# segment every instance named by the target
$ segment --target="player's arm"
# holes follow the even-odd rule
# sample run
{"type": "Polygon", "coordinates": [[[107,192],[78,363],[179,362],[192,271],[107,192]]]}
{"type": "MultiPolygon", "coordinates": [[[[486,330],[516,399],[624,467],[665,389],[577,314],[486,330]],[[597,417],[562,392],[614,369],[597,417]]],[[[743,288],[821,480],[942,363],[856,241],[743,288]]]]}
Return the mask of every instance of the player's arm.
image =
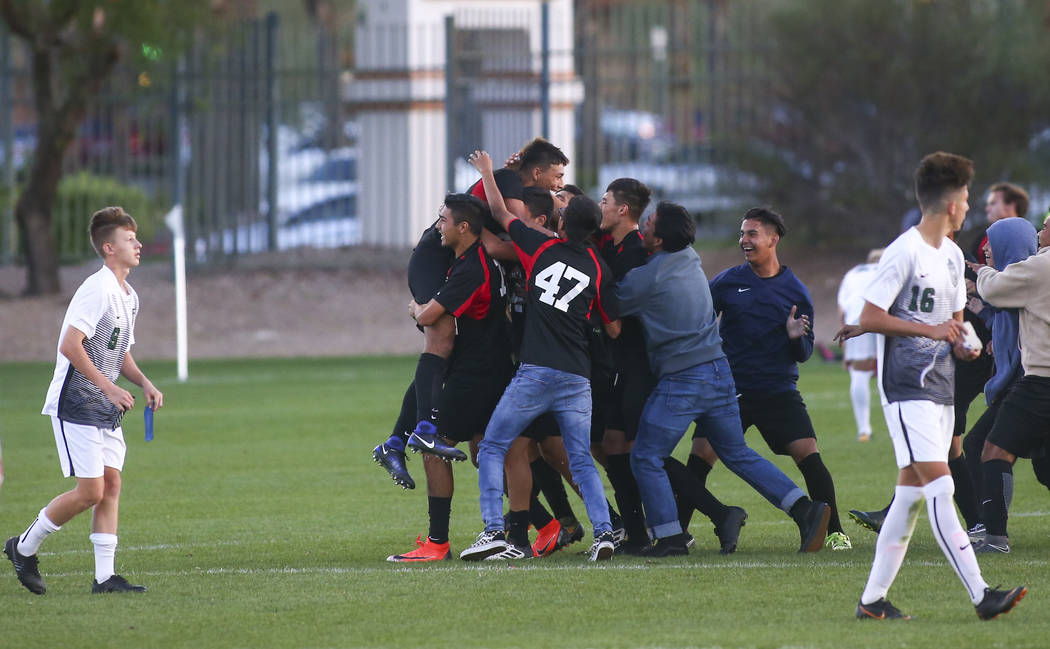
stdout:
{"type": "Polygon", "coordinates": [[[86,334],[73,326],[68,326],[64,334],[58,350],[67,358],[74,368],[99,388],[107,399],[123,412],[131,409],[134,405],[134,398],[131,393],[112,382],[94,365],[83,346],[86,334]]]}
{"type": "Polygon", "coordinates": [[[955,312],[952,318],[937,325],[933,325],[905,320],[890,314],[885,310],[867,301],[861,313],[859,331],[853,335],[868,332],[880,333],[888,336],[907,337],[925,337],[934,340],[942,340],[953,344],[962,337],[962,311],[955,312]]]}
{"type": "Polygon", "coordinates": [[[433,325],[442,316],[447,312],[445,308],[436,299],[432,299],[422,306],[413,300],[409,302],[409,309],[411,317],[420,325],[425,327],[433,325]]]}
{"type": "Polygon", "coordinates": [[[518,217],[508,209],[495,181],[491,158],[487,152],[477,150],[467,158],[471,163],[481,174],[487,200],[493,217],[504,229],[508,229],[511,221],[518,217]]]}
{"type": "Polygon", "coordinates": [[[163,406],[163,395],[152,383],[136,364],[129,350],[125,355],[121,370],[122,375],[133,383],[141,388],[148,404],[150,408],[156,410],[163,406]]]}

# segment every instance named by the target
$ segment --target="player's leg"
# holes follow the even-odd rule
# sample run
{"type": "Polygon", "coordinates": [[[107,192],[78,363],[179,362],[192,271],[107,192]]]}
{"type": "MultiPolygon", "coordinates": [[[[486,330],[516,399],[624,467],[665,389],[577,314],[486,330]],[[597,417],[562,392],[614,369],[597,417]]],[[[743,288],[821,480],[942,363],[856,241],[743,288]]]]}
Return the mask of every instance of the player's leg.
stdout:
{"type": "Polygon", "coordinates": [[[728,507],[715,498],[686,466],[673,457],[667,457],[664,461],[664,468],[667,474],[678,505],[679,518],[683,531],[687,533],[692,511],[697,510],[709,518],[715,525],[714,529],[720,543],[720,554],[728,554],[734,552],[737,546],[740,530],[744,526],[747,516],[746,511],[738,507],[728,507]]]}
{"type": "Polygon", "coordinates": [[[870,381],[876,370],[877,340],[875,334],[869,333],[847,340],[844,345],[844,360],[850,376],[850,397],[856,424],[858,441],[869,441],[871,434],[870,411],[870,381]]]}
{"type": "Polygon", "coordinates": [[[955,487],[954,494],[954,500],[963,518],[967,531],[974,528],[980,523],[979,507],[973,481],[963,451],[962,435],[965,430],[965,420],[962,427],[956,426],[949,450],[948,464],[955,487]]]}
{"type": "Polygon", "coordinates": [[[405,452],[406,444],[416,424],[416,397],[415,384],[413,381],[408,387],[403,398],[400,412],[390,437],[383,443],[373,449],[373,460],[386,470],[396,484],[405,489],[415,489],[415,483],[405,465],[407,459],[405,452]]]}
{"type": "Polygon", "coordinates": [[[444,314],[432,325],[424,327],[425,348],[418,361],[414,382],[416,389],[416,410],[417,424],[406,445],[411,450],[427,454],[433,454],[450,461],[463,461],[467,458],[463,452],[446,443],[438,434],[436,423],[438,418],[438,404],[446,371],[446,359],[450,356],[455,336],[455,319],[449,314],[444,314]]]}
{"type": "Polygon", "coordinates": [[[95,579],[92,585],[92,593],[137,592],[144,592],[147,587],[131,584],[121,576],[115,573],[115,554],[118,541],[119,506],[122,484],[122,473],[126,451],[126,447],[121,428],[103,429],[104,439],[103,451],[105,464],[103,479],[103,494],[101,499],[94,507],[92,514],[92,531],[90,538],[94,548],[95,566],[95,579]]]}

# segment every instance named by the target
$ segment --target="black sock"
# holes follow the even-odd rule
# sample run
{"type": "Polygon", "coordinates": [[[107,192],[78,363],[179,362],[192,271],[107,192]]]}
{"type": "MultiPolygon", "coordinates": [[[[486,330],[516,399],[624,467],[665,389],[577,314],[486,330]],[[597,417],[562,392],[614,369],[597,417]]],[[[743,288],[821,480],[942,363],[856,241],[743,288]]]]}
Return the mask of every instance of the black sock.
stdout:
{"type": "Polygon", "coordinates": [[[828,526],[828,533],[843,532],[837,509],[834,484],[831,475],[822,461],[819,453],[812,453],[797,465],[804,478],[811,500],[825,502],[831,509],[831,514],[828,526]]]}
{"type": "Polygon", "coordinates": [[[530,516],[530,521],[535,529],[540,530],[552,521],[553,518],[546,508],[540,502],[534,493],[531,499],[529,512],[530,516]]]}
{"type": "Polygon", "coordinates": [[[528,536],[529,514],[528,510],[510,511],[508,515],[509,525],[507,540],[514,545],[525,547],[530,545],[528,536]]]}
{"type": "Polygon", "coordinates": [[[965,521],[966,529],[972,529],[979,521],[979,511],[973,481],[964,455],[960,456],[948,462],[955,488],[954,497],[957,506],[965,521]]]}
{"type": "Polygon", "coordinates": [[[569,503],[561,474],[542,457],[530,463],[533,479],[534,489],[538,489],[543,494],[555,517],[560,520],[564,518],[575,518],[574,512],[569,503]]]}
{"type": "Polygon", "coordinates": [[[648,538],[640,493],[633,473],[630,466],[630,454],[609,454],[607,458],[607,474],[611,485],[614,491],[614,497],[620,510],[629,543],[639,545],[648,543],[648,538]]]}
{"type": "Polygon", "coordinates": [[[618,528],[623,527],[623,520],[620,514],[616,510],[610,502],[606,500],[609,511],[610,519],[611,524],[614,529],[618,528]]]}
{"type": "Polygon", "coordinates": [[[445,359],[431,353],[422,353],[417,363],[414,383],[416,387],[416,421],[436,421],[438,401],[443,382],[446,365],[445,359]]]}
{"type": "Polygon", "coordinates": [[[788,514],[797,524],[801,524],[804,512],[803,508],[807,507],[812,502],[807,496],[802,496],[794,502],[789,509],[788,514]]]}
{"type": "Polygon", "coordinates": [[[667,473],[673,489],[678,494],[680,506],[688,506],[701,512],[716,524],[720,523],[728,513],[728,508],[713,495],[687,467],[673,457],[664,458],[664,468],[667,473]]]}
{"type": "Polygon", "coordinates": [[[405,451],[405,446],[409,437],[414,429],[417,422],[415,418],[416,414],[416,398],[415,385],[413,381],[408,387],[403,398],[401,409],[393,430],[387,443],[401,451],[405,451]]]}
{"type": "Polygon", "coordinates": [[[1038,481],[1050,490],[1050,455],[1044,454],[1032,458],[1032,465],[1033,471],[1038,481]]]}
{"type": "Polygon", "coordinates": [[[1012,491],[1012,465],[1004,460],[992,460],[983,462],[982,475],[984,483],[982,509],[982,516],[988,535],[1007,536],[1007,520],[1008,516],[1006,498],[1008,488],[1012,491]]]}
{"type": "Polygon", "coordinates": [[[706,487],[706,480],[713,467],[707,463],[704,459],[697,455],[690,454],[688,458],[686,466],[696,477],[700,482],[700,484],[706,487]]]}
{"type": "MultiPolygon", "coordinates": [[[[980,459],[985,437],[975,437],[972,430],[963,440],[964,455],[963,455],[970,478],[971,485],[973,490],[973,500],[976,505],[978,518],[980,517],[981,503],[983,499],[983,488],[982,463],[980,459]]],[[[955,473],[953,469],[953,479],[955,473]]]]}
{"type": "Polygon", "coordinates": [[[451,497],[436,497],[428,496],[429,510],[429,519],[430,523],[428,536],[432,542],[439,543],[448,543],[451,497]]]}

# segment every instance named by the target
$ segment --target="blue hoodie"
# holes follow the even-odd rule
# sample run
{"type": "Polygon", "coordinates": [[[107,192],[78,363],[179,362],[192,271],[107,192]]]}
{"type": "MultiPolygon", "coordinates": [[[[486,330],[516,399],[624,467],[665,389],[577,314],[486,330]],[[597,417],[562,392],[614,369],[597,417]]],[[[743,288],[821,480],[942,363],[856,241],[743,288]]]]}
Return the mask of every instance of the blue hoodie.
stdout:
{"type": "MultiPolygon", "coordinates": [[[[1019,328],[1017,309],[999,309],[988,307],[994,310],[991,324],[993,350],[995,362],[995,374],[986,382],[984,390],[987,402],[990,406],[1000,399],[1015,380],[1024,374],[1018,342],[1019,328]]],[[[988,228],[987,234],[992,253],[994,267],[1000,271],[1010,264],[1026,259],[1037,252],[1037,234],[1033,225],[1024,218],[1012,217],[997,221],[988,228]]]]}

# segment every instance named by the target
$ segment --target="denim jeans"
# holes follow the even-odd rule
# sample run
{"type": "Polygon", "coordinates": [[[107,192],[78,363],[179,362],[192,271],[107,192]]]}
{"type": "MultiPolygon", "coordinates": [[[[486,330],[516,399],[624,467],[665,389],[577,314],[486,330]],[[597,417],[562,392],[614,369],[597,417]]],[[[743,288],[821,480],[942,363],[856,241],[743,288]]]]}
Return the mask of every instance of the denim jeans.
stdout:
{"type": "Polygon", "coordinates": [[[746,481],[775,506],[785,511],[805,493],[774,465],[746,445],[741,427],[734,383],[728,363],[724,357],[661,377],[644,408],[634,446],[631,452],[631,465],[640,489],[648,525],[654,538],[664,538],[681,532],[677,508],[668,477],[663,468],[663,459],[669,456],[693,420],[727,467],[746,481]]]}
{"type": "Polygon", "coordinates": [[[487,531],[504,529],[503,508],[504,460],[512,441],[540,414],[550,411],[558,423],[569,459],[570,469],[574,481],[579,487],[596,536],[602,532],[611,530],[608,507],[601,478],[590,456],[591,389],[588,379],[581,376],[549,368],[522,363],[492,414],[478,452],[481,515],[487,531]]]}

